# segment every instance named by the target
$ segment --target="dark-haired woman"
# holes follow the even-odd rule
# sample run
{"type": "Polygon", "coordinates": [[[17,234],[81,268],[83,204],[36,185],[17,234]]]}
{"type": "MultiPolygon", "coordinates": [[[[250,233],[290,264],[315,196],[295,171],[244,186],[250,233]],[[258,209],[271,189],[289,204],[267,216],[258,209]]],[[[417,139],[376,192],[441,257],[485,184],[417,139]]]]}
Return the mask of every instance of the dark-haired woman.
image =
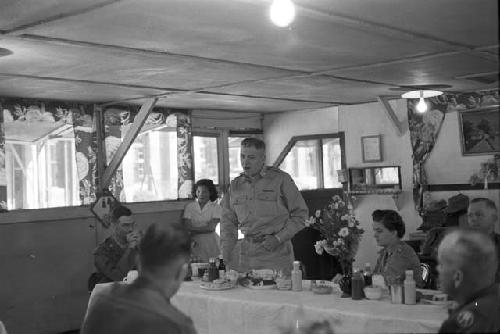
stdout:
{"type": "Polygon", "coordinates": [[[405,270],[412,270],[414,278],[418,287],[423,287],[423,283],[422,278],[419,259],[412,247],[401,240],[405,233],[405,225],[401,217],[396,211],[390,210],[376,210],[373,214],[373,226],[374,236],[378,245],[382,247],[374,270],[374,274],[381,274],[384,278],[387,285],[396,282],[402,283],[405,277],[405,270]]]}
{"type": "Polygon", "coordinates": [[[189,203],[185,208],[183,218],[186,225],[191,233],[193,242],[192,255],[203,262],[208,262],[209,258],[220,256],[219,239],[215,231],[216,226],[219,224],[222,210],[219,204],[217,204],[217,191],[215,186],[211,180],[207,179],[201,179],[194,185],[193,195],[197,201],[189,203]]]}

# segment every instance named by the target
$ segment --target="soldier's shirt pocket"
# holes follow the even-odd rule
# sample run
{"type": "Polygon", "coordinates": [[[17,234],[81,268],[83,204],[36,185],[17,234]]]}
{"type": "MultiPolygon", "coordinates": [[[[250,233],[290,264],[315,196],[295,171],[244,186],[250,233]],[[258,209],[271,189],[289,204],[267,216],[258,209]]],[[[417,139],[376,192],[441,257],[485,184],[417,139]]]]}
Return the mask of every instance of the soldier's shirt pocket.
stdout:
{"type": "Polygon", "coordinates": [[[277,211],[277,193],[273,190],[264,190],[256,195],[256,210],[260,216],[271,216],[276,215],[277,211]]]}

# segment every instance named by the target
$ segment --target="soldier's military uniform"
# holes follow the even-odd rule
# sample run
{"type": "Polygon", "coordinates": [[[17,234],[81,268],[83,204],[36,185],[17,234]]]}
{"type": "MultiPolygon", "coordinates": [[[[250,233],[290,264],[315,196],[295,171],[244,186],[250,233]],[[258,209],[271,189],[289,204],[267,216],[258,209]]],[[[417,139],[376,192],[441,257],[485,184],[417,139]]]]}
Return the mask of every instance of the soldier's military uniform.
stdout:
{"type": "Polygon", "coordinates": [[[403,241],[399,241],[398,243],[386,247],[380,250],[376,265],[374,270],[374,274],[381,274],[389,285],[392,280],[403,280],[405,276],[405,270],[412,270],[414,278],[418,287],[423,287],[422,277],[419,259],[412,247],[403,241]]]}
{"type": "Polygon", "coordinates": [[[253,179],[242,173],[232,181],[228,192],[224,197],[222,203],[223,211],[221,219],[221,246],[224,259],[228,261],[230,267],[239,271],[247,271],[251,269],[279,269],[290,272],[294,258],[292,245],[290,239],[299,231],[305,227],[304,223],[308,216],[308,209],[302,196],[290,175],[275,167],[264,167],[259,175],[253,179]],[[274,235],[280,243],[277,249],[271,252],[262,247],[262,243],[267,235],[274,235]],[[238,229],[239,227],[245,238],[237,243],[238,229]]]}
{"type": "Polygon", "coordinates": [[[500,300],[498,293],[497,287],[494,283],[493,285],[476,293],[470,300],[454,310],[446,321],[444,321],[438,333],[500,333],[500,300]]]}

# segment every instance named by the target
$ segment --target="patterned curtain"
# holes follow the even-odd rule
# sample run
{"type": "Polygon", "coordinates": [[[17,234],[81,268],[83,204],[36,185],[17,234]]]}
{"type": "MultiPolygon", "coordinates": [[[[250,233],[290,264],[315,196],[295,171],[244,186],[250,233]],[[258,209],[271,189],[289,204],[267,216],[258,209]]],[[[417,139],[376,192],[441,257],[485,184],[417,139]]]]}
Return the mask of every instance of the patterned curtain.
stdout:
{"type": "Polygon", "coordinates": [[[191,112],[184,112],[176,111],[177,119],[177,146],[178,152],[177,151],[178,166],[178,198],[192,198],[192,189],[194,176],[193,163],[193,157],[191,149],[192,145],[192,131],[191,112]]]}
{"type": "Polygon", "coordinates": [[[3,108],[0,100],[0,212],[5,212],[7,209],[7,182],[5,166],[5,136],[4,125],[3,108]]]}
{"type": "Polygon", "coordinates": [[[93,203],[96,199],[96,191],[97,169],[96,157],[97,147],[96,118],[94,117],[92,108],[89,104],[88,106],[70,109],[73,119],[73,128],[75,139],[75,149],[76,155],[77,173],[79,180],[80,196],[81,204],[85,205],[93,203]]]}
{"type": "Polygon", "coordinates": [[[418,100],[408,100],[408,117],[411,143],[413,154],[413,197],[416,208],[421,216],[423,213],[423,205],[424,193],[427,183],[426,173],[424,167],[425,162],[431,153],[439,134],[446,112],[478,108],[490,105],[495,105],[499,103],[499,89],[496,90],[458,94],[447,94],[432,98],[426,100],[429,106],[429,110],[423,114],[417,113],[414,108],[418,100]]]}

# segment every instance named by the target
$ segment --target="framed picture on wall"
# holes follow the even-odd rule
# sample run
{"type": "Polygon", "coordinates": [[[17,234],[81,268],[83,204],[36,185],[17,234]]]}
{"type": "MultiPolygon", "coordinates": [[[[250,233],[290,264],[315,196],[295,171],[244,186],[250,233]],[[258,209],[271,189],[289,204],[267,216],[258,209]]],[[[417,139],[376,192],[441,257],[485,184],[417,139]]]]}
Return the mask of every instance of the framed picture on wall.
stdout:
{"type": "Polygon", "coordinates": [[[374,135],[372,136],[365,136],[361,137],[362,155],[363,162],[378,162],[383,161],[382,152],[382,135],[374,135]]]}
{"type": "Polygon", "coordinates": [[[479,155],[500,154],[500,114],[499,105],[475,109],[459,111],[459,125],[461,145],[463,155],[479,155]]]}

